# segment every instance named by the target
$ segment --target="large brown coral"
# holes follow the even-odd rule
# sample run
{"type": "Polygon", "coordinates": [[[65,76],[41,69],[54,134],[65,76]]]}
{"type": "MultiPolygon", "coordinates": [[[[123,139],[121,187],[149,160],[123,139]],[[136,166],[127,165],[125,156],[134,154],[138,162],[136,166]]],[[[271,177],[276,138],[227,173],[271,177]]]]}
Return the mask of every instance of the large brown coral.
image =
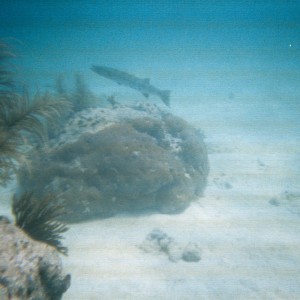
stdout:
{"type": "Polygon", "coordinates": [[[208,173],[208,162],[206,148],[203,140],[192,126],[180,119],[155,107],[151,107],[150,113],[147,106],[144,110],[134,107],[124,106],[113,109],[95,109],[77,114],[67,127],[65,133],[59,139],[52,141],[52,145],[47,152],[41,151],[33,153],[30,172],[24,166],[19,175],[19,182],[21,190],[36,188],[36,193],[39,197],[48,192],[59,193],[70,213],[64,216],[65,220],[72,222],[82,221],[93,218],[106,217],[122,212],[143,212],[151,210],[166,213],[177,213],[183,211],[193,199],[197,198],[204,190],[208,173]],[[81,127],[74,126],[80,123],[81,127]]]}

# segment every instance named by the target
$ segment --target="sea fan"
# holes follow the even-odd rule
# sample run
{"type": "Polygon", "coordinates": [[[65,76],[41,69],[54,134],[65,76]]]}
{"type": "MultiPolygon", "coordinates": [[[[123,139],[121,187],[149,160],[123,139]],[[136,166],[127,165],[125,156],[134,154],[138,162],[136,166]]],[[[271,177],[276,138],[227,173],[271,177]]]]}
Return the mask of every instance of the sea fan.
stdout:
{"type": "Polygon", "coordinates": [[[12,87],[13,85],[13,73],[5,67],[8,58],[14,57],[14,54],[10,52],[6,44],[0,43],[0,66],[1,64],[0,71],[0,89],[2,92],[5,88],[12,87]]]}
{"type": "MultiPolygon", "coordinates": [[[[0,118],[4,124],[5,129],[18,138],[22,137],[25,131],[38,140],[44,142],[47,138],[47,128],[49,125],[53,127],[63,112],[70,110],[70,102],[58,99],[47,93],[41,94],[37,93],[32,99],[25,92],[23,95],[16,95],[5,108],[0,111],[0,118]]],[[[24,140],[18,139],[22,142],[24,140]]]]}
{"type": "Polygon", "coordinates": [[[18,146],[18,144],[14,138],[9,133],[4,130],[3,130],[0,125],[0,184],[5,185],[8,181],[12,179],[13,174],[12,170],[14,170],[15,166],[14,162],[15,160],[24,161],[24,158],[20,152],[19,154],[16,150],[18,146]]]}
{"type": "Polygon", "coordinates": [[[38,93],[32,98],[25,92],[21,94],[14,91],[15,84],[11,67],[8,63],[9,59],[14,56],[8,49],[6,45],[0,43],[0,185],[4,185],[11,179],[16,167],[16,161],[22,162],[28,149],[28,140],[36,145],[47,140],[47,134],[49,127],[53,127],[59,125],[57,121],[61,119],[61,116],[71,109],[71,103],[60,97],[55,97],[47,93],[42,94],[38,93]]]}
{"type": "Polygon", "coordinates": [[[2,117],[1,112],[5,111],[9,105],[12,94],[11,90],[13,85],[13,78],[11,70],[7,70],[7,63],[9,58],[14,56],[9,52],[8,47],[4,44],[0,42],[0,183],[3,184],[7,183],[12,177],[11,172],[14,166],[13,160],[18,156],[16,150],[17,146],[14,139],[12,139],[12,135],[10,134],[4,129],[5,123],[4,119],[2,117]]]}
{"type": "Polygon", "coordinates": [[[18,198],[14,195],[12,210],[15,217],[15,221],[16,225],[29,235],[32,239],[46,243],[56,248],[61,254],[67,255],[68,249],[62,245],[61,241],[62,237],[60,234],[68,230],[67,226],[56,219],[65,213],[62,205],[58,204],[56,197],[52,195],[48,195],[39,200],[34,197],[32,192],[26,192],[18,198]]]}

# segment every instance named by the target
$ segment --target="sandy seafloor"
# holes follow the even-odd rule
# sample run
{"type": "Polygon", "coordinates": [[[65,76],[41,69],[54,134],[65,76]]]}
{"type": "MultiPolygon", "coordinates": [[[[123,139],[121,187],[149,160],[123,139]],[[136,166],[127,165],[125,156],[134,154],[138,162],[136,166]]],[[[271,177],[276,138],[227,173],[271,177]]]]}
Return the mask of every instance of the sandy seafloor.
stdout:
{"type": "MultiPolygon", "coordinates": [[[[195,126],[204,129],[209,153],[210,171],[208,184],[204,197],[193,203],[185,212],[175,215],[152,214],[135,216],[125,215],[70,226],[70,230],[65,235],[65,243],[69,249],[69,257],[62,257],[66,271],[72,274],[72,284],[63,299],[245,299],[300,299],[300,190],[299,123],[297,119],[297,104],[293,103],[239,103],[237,99],[230,99],[224,102],[194,102],[188,107],[175,104],[172,111],[188,120],[195,126]],[[162,254],[145,253],[138,247],[153,228],[159,228],[183,245],[193,241],[202,248],[202,259],[196,263],[189,263],[182,261],[175,263],[169,261],[166,255],[162,254]],[[267,110],[270,114],[270,118],[260,116],[267,110]],[[225,119],[223,113],[231,108],[225,119]],[[242,111],[246,117],[241,118],[242,111]]],[[[9,214],[9,204],[4,201],[1,208],[4,213],[9,214]]],[[[4,199],[9,197],[10,189],[6,188],[4,199]]]]}

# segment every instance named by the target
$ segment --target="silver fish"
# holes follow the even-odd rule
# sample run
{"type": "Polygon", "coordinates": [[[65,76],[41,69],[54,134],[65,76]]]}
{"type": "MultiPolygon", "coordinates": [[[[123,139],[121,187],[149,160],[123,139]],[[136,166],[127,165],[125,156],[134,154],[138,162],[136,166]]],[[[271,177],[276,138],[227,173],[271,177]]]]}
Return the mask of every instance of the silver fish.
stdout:
{"type": "Polygon", "coordinates": [[[119,85],[123,85],[134,89],[140,92],[147,98],[151,95],[155,95],[161,98],[162,101],[168,106],[170,106],[170,90],[161,90],[157,88],[150,84],[150,79],[148,78],[142,79],[135,76],[119,70],[112,68],[103,66],[99,66],[93,65],[91,68],[94,72],[119,84],[119,85]]]}

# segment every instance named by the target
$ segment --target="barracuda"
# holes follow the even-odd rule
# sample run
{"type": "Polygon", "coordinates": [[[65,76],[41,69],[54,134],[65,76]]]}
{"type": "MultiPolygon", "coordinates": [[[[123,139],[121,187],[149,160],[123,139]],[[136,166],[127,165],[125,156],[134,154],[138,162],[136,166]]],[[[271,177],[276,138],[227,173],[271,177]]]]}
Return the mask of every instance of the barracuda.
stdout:
{"type": "Polygon", "coordinates": [[[157,88],[150,84],[150,79],[146,78],[142,79],[135,76],[119,70],[112,68],[103,66],[99,66],[93,65],[91,68],[94,72],[101,76],[111,80],[121,85],[127,86],[140,92],[147,98],[151,95],[155,95],[161,98],[165,105],[170,106],[170,90],[161,90],[157,88]]]}

